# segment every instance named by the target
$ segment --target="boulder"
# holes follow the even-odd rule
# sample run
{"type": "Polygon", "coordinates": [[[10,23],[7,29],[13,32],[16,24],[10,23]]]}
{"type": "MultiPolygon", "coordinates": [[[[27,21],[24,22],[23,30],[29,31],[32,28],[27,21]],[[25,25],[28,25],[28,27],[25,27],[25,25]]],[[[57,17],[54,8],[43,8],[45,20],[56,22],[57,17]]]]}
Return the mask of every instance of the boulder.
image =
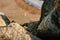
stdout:
{"type": "Polygon", "coordinates": [[[59,22],[60,20],[59,19],[60,19],[60,11],[59,10],[60,9],[60,3],[59,3],[60,1],[59,0],[45,0],[45,3],[43,4],[43,6],[42,6],[42,14],[40,19],[40,24],[39,24],[38,29],[37,29],[38,31],[37,31],[37,36],[43,39],[45,39],[45,40],[60,40],[59,36],[60,37],[60,22],[59,22]],[[45,4],[45,3],[47,3],[45,4]],[[49,5],[49,4],[51,4],[49,5]],[[53,5],[55,5],[53,6],[53,5]],[[45,6],[47,6],[45,7],[45,6]],[[49,9],[49,8],[51,8],[49,9]],[[46,5],[47,4],[47,5],[46,5]]]}
{"type": "MultiPolygon", "coordinates": [[[[56,6],[56,7],[58,7],[56,10],[57,14],[58,14],[58,16],[60,16],[60,11],[59,10],[60,9],[60,3],[59,2],[60,2],[60,0],[44,0],[44,2],[42,6],[42,9],[41,9],[41,17],[40,17],[40,20],[39,23],[44,19],[44,17],[46,17],[49,14],[50,11],[53,10],[53,8],[56,6]],[[58,6],[59,6],[59,7],[58,6]]],[[[60,19],[60,18],[59,18],[60,19]]]]}
{"type": "MultiPolygon", "coordinates": [[[[35,30],[36,29],[32,29],[36,27],[37,32],[36,32],[38,37],[43,39],[46,40],[60,40],[60,1],[58,0],[44,0],[44,2],[42,6],[42,12],[40,20],[36,23],[37,22],[33,22],[29,24],[30,23],[22,25],[24,26],[24,25],[28,26],[29,29],[29,27],[32,28],[28,30],[30,31],[31,29],[35,30]],[[37,30],[37,28],[38,28],[38,29],[37,30]]],[[[33,33],[34,33],[34,32],[33,31],[33,33]]]]}
{"type": "Polygon", "coordinates": [[[11,23],[7,26],[9,27],[7,27],[2,28],[1,26],[0,31],[0,40],[8,39],[13,40],[42,40],[40,39],[35,36],[34,36],[28,32],[21,26],[17,23],[11,23]]]}
{"type": "Polygon", "coordinates": [[[43,39],[50,40],[55,40],[60,39],[59,37],[60,33],[60,29],[58,25],[57,27],[54,23],[55,22],[51,22],[54,20],[50,20],[53,18],[51,16],[54,14],[49,14],[48,16],[44,18],[38,27],[37,31],[38,29],[37,36],[43,39]]]}

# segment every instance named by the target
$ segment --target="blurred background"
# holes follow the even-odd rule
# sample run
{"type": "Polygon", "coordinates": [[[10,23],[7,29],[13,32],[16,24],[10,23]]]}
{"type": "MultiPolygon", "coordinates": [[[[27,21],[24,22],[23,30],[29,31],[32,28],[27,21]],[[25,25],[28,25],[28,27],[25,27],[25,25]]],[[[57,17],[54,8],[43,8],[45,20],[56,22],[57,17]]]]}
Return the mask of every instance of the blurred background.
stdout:
{"type": "MultiPolygon", "coordinates": [[[[28,22],[38,21],[40,17],[41,13],[41,9],[42,8],[38,8],[38,6],[35,5],[34,2],[36,3],[36,1],[32,0],[34,1],[30,0],[27,2],[28,1],[26,0],[0,0],[0,12],[6,13],[5,14],[9,19],[11,22],[13,20],[18,23],[21,24],[28,22]],[[29,4],[28,2],[32,2],[33,5],[29,4]],[[26,2],[25,3],[25,1],[26,1],[26,2]]],[[[41,2],[41,0],[38,0],[37,1],[39,5],[39,2],[40,1],[41,2]]],[[[39,6],[41,7],[43,5],[41,5],[43,3],[40,3],[40,5],[39,6]]]]}

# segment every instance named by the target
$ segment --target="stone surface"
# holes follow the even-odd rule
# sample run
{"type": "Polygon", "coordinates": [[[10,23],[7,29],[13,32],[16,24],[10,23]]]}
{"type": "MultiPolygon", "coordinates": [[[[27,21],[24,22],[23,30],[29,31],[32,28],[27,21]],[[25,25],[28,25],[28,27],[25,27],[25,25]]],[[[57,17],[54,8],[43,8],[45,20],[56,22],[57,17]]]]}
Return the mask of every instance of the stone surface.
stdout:
{"type": "Polygon", "coordinates": [[[60,34],[60,21],[59,23],[60,19],[59,21],[60,17],[60,9],[59,11],[60,7],[60,1],[58,0],[45,0],[45,1],[42,7],[42,14],[40,19],[40,23],[38,27],[38,31],[37,36],[44,39],[49,40],[60,40],[59,36],[60,34]]]}
{"type": "MultiPolygon", "coordinates": [[[[41,22],[44,18],[45,17],[48,15],[51,10],[53,10],[53,9],[55,6],[59,8],[56,9],[56,11],[58,16],[60,16],[60,10],[59,12],[60,7],[60,2],[59,4],[60,0],[44,0],[44,2],[42,6],[41,16],[40,21],[41,22]],[[58,7],[58,6],[59,6],[59,7],[58,7]]],[[[60,18],[59,17],[59,19],[60,19],[60,18]]]]}
{"type": "Polygon", "coordinates": [[[28,32],[21,26],[17,23],[11,23],[6,27],[0,27],[0,40],[4,40],[6,37],[7,39],[10,38],[12,40],[40,40],[40,39],[34,36],[28,32]]]}
{"type": "Polygon", "coordinates": [[[37,26],[36,28],[38,21],[34,21],[36,22],[31,22],[22,24],[21,26],[23,26],[26,30],[30,32],[31,34],[36,35],[37,31],[36,33],[37,29],[37,26]]]}

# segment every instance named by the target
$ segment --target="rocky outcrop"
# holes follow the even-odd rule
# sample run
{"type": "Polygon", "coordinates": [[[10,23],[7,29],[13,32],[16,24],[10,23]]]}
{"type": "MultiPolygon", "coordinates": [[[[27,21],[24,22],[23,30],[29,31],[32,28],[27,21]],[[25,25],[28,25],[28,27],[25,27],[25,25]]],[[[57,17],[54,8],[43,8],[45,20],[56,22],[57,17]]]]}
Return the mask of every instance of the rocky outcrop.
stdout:
{"type": "MultiPolygon", "coordinates": [[[[28,31],[33,32],[31,30],[35,30],[37,34],[38,37],[44,39],[44,40],[60,40],[60,1],[59,0],[44,0],[45,2],[43,3],[43,6],[42,6],[42,14],[41,14],[41,17],[39,21],[37,21],[37,23],[36,22],[32,22],[32,23],[26,23],[26,24],[24,24],[22,26],[28,26],[28,28],[27,27],[28,31]],[[36,27],[36,30],[34,29],[36,27]],[[39,28],[37,29],[37,28],[39,28]],[[38,26],[39,25],[39,26],[38,26]],[[37,30],[37,31],[36,30],[37,30]]],[[[34,33],[34,32],[33,33],[34,33]]]]}
{"type": "Polygon", "coordinates": [[[42,10],[41,10],[41,18],[40,18],[40,23],[44,19],[44,17],[46,17],[52,9],[53,10],[54,7],[56,6],[56,7],[58,7],[56,10],[58,16],[60,16],[59,12],[60,13],[59,9],[60,9],[60,6],[59,5],[60,5],[60,3],[59,3],[60,1],[59,0],[44,0],[44,2],[42,6],[42,10]],[[59,7],[58,6],[59,6],[59,7]]]}
{"type": "Polygon", "coordinates": [[[4,28],[0,27],[0,40],[8,39],[15,40],[40,40],[40,39],[34,36],[28,32],[21,26],[17,23],[11,23],[6,27],[2,27],[4,28]]]}
{"type": "Polygon", "coordinates": [[[0,40],[42,40],[38,38],[27,31],[24,29],[26,28],[24,28],[14,21],[10,22],[11,21],[7,18],[8,17],[3,14],[5,13],[0,12],[0,40]],[[2,26],[3,26],[3,27],[2,28],[2,26]]]}
{"type": "Polygon", "coordinates": [[[45,1],[42,7],[42,14],[40,19],[40,23],[38,27],[38,29],[37,36],[43,39],[48,40],[60,40],[59,36],[60,38],[59,34],[60,36],[60,21],[59,23],[60,19],[59,21],[60,17],[60,10],[59,12],[60,6],[58,5],[60,5],[59,1],[60,2],[59,0],[45,0],[45,1]],[[46,6],[46,4],[47,4],[47,5],[46,6]]]}
{"type": "Polygon", "coordinates": [[[54,21],[50,19],[52,19],[51,15],[52,16],[54,12],[48,15],[48,16],[44,18],[38,27],[38,29],[37,36],[44,39],[51,40],[53,39],[54,40],[60,39],[59,37],[60,33],[60,28],[54,24],[55,23],[51,21],[54,21]]]}

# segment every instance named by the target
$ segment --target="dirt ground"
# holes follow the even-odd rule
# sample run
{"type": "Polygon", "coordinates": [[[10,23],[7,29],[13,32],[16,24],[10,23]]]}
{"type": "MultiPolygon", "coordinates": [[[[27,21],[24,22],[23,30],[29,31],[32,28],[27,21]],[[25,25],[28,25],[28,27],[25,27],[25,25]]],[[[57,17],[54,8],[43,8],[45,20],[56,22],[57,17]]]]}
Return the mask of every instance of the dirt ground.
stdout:
{"type": "Polygon", "coordinates": [[[39,20],[40,16],[41,10],[38,9],[25,3],[23,0],[0,0],[0,12],[4,12],[5,14],[10,20],[11,22],[13,20],[19,23],[20,24],[32,21],[35,21],[39,20]]]}
{"type": "Polygon", "coordinates": [[[18,6],[24,9],[29,11],[30,13],[35,14],[40,14],[41,11],[35,7],[31,5],[31,6],[24,2],[24,0],[15,0],[18,6]]]}

